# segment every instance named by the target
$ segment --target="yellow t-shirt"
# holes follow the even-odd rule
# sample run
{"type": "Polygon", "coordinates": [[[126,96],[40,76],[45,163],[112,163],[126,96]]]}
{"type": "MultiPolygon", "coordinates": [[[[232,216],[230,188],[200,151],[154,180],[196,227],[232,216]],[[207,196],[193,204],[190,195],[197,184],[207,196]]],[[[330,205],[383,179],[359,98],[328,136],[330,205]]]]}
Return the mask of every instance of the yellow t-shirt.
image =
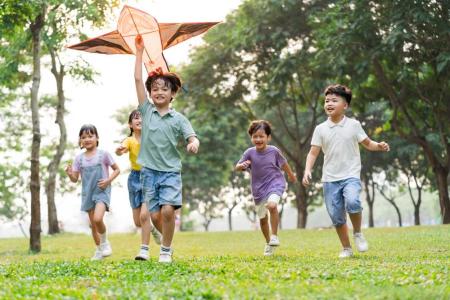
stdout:
{"type": "Polygon", "coordinates": [[[129,158],[131,165],[132,169],[137,171],[141,170],[141,166],[137,163],[137,159],[139,152],[140,148],[140,144],[137,139],[133,136],[129,137],[128,137],[123,141],[122,145],[128,149],[129,153],[129,158]]]}

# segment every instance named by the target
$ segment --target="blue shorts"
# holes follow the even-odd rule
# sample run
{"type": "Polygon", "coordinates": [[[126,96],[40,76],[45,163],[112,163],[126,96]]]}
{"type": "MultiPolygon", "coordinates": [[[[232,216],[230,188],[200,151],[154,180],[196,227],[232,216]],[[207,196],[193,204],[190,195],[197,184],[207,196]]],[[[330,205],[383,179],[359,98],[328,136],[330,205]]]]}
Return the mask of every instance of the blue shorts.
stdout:
{"type": "Polygon", "coordinates": [[[182,186],[181,173],[177,172],[166,172],[158,171],[143,167],[141,170],[141,182],[144,200],[147,204],[150,212],[156,212],[160,210],[162,205],[170,205],[177,209],[182,206],[182,186]]]}
{"type": "Polygon", "coordinates": [[[323,186],[325,202],[328,213],[332,221],[334,226],[340,226],[346,224],[346,212],[350,214],[358,213],[362,211],[361,201],[359,197],[361,190],[361,181],[357,178],[350,178],[332,182],[324,182],[323,186]]]}
{"type": "Polygon", "coordinates": [[[141,172],[132,169],[128,177],[128,185],[129,199],[131,208],[135,209],[141,207],[143,201],[142,188],[140,180],[140,176],[141,172]]]}

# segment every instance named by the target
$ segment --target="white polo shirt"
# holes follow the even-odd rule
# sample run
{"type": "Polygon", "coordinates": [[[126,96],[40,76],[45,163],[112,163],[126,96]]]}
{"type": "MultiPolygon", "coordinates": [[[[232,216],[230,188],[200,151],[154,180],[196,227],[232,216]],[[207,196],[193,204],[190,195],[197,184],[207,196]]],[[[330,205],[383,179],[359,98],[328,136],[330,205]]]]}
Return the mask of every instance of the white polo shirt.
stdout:
{"type": "Polygon", "coordinates": [[[363,141],[367,136],[358,120],[345,117],[338,123],[334,123],[329,119],[316,127],[312,136],[311,145],[321,147],[324,154],[324,161],[322,173],[322,182],[331,182],[351,178],[360,178],[361,162],[359,148],[359,143],[363,141]]]}

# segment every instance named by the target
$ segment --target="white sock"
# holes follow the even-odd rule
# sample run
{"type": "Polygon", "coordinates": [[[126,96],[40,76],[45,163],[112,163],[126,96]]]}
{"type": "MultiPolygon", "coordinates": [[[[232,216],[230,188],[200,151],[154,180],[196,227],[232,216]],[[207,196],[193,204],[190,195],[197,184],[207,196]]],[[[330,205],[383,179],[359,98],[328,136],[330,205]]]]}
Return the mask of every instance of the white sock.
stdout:
{"type": "Polygon", "coordinates": [[[102,234],[100,234],[100,242],[101,244],[107,242],[107,240],[106,231],[102,234]]]}
{"type": "Polygon", "coordinates": [[[149,250],[149,246],[144,244],[141,244],[140,250],[143,251],[144,251],[148,252],[149,250]]]}

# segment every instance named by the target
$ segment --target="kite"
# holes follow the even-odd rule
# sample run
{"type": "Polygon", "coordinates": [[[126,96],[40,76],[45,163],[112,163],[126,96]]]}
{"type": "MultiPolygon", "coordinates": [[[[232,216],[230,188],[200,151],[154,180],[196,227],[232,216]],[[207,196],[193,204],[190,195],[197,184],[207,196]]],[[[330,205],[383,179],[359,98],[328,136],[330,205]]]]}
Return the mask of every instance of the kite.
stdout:
{"type": "Polygon", "coordinates": [[[67,48],[95,53],[108,54],[135,54],[135,36],[141,35],[144,42],[144,48],[143,61],[147,71],[148,72],[161,68],[162,72],[168,72],[169,69],[162,51],[188,39],[203,33],[220,22],[169,23],[158,23],[154,17],[141,10],[125,5],[120,14],[117,25],[117,30],[81,42],[67,47],[67,48]]]}

